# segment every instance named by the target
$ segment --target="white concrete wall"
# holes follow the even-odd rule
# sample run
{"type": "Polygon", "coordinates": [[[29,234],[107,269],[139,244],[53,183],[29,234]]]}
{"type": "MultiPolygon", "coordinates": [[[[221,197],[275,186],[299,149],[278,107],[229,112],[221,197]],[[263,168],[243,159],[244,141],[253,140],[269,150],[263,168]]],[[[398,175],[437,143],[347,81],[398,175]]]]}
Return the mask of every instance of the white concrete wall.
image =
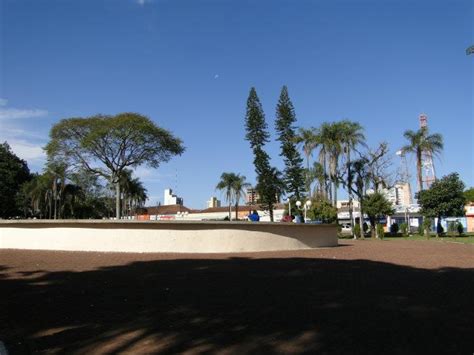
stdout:
{"type": "Polygon", "coordinates": [[[140,252],[212,253],[217,252],[241,252],[291,250],[337,246],[337,227],[333,225],[311,225],[287,223],[213,222],[195,222],[189,221],[175,222],[97,221],[1,221],[0,226],[0,249],[32,249],[82,251],[140,252]]]}

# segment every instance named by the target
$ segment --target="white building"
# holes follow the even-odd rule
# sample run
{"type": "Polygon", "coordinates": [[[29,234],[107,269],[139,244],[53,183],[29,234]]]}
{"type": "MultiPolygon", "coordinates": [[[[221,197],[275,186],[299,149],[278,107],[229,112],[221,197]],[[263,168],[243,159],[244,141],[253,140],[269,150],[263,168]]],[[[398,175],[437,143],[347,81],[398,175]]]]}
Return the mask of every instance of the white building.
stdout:
{"type": "Polygon", "coordinates": [[[408,206],[412,204],[410,185],[407,183],[399,183],[392,188],[388,190],[382,190],[388,200],[395,206],[408,206]]]}
{"type": "Polygon", "coordinates": [[[213,197],[215,196],[211,197],[209,201],[207,201],[207,208],[212,208],[221,207],[221,201],[216,198],[217,197],[213,197]]]}
{"type": "Polygon", "coordinates": [[[164,192],[164,205],[183,205],[183,199],[174,194],[173,193],[172,189],[165,189],[164,192]]]}

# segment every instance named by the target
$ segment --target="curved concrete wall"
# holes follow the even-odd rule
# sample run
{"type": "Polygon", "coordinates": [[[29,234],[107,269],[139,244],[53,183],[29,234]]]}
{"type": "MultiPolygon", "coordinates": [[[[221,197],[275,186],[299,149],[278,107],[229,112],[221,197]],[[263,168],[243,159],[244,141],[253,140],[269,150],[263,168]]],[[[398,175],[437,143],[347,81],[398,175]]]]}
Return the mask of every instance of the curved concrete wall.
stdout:
{"type": "Polygon", "coordinates": [[[84,251],[137,252],[213,253],[291,250],[338,246],[337,225],[322,225],[279,223],[223,222],[205,222],[183,221],[179,222],[95,221],[82,220],[68,221],[57,221],[30,220],[26,221],[0,221],[0,248],[84,251]]]}

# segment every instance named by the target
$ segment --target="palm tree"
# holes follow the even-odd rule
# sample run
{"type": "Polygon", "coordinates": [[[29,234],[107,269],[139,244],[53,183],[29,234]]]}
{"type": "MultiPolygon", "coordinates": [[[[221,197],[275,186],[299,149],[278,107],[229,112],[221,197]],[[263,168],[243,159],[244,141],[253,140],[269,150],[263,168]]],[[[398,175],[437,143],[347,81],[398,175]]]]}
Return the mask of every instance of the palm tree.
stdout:
{"type": "Polygon", "coordinates": [[[365,137],[363,133],[363,127],[357,122],[353,122],[348,120],[344,120],[340,122],[342,132],[341,141],[344,153],[345,153],[346,167],[347,178],[346,182],[348,187],[349,203],[349,209],[350,223],[353,228],[353,196],[352,191],[350,187],[352,185],[353,175],[351,169],[351,152],[359,145],[365,146],[365,137]]]}
{"type": "Polygon", "coordinates": [[[306,158],[306,186],[309,196],[311,196],[311,190],[310,186],[311,182],[310,173],[310,162],[309,160],[313,150],[317,147],[318,143],[317,138],[317,130],[314,128],[307,129],[303,128],[299,128],[297,136],[295,138],[296,143],[302,145],[304,154],[306,158]]]}
{"type": "Polygon", "coordinates": [[[138,207],[142,207],[148,197],[146,188],[143,185],[139,178],[133,178],[131,170],[125,169],[119,181],[120,185],[122,188],[121,194],[122,196],[122,209],[123,213],[128,212],[128,216],[135,209],[138,207]]]}
{"type": "Polygon", "coordinates": [[[422,162],[422,155],[425,153],[435,156],[439,154],[444,149],[442,134],[429,134],[427,127],[423,127],[416,131],[408,130],[404,132],[404,137],[408,140],[408,144],[401,148],[403,153],[414,153],[416,158],[417,180],[418,192],[423,189],[422,162]]]}
{"type": "Polygon", "coordinates": [[[337,202],[337,188],[339,184],[338,177],[338,164],[340,155],[342,151],[342,143],[341,139],[343,132],[343,127],[339,122],[330,123],[324,122],[318,130],[318,139],[320,147],[319,159],[326,176],[329,169],[329,186],[325,188],[328,199],[332,201],[333,205],[335,206],[337,202]]]}
{"type": "Polygon", "coordinates": [[[232,198],[234,195],[234,189],[235,183],[239,178],[238,174],[225,172],[221,174],[220,180],[216,186],[216,189],[221,190],[225,190],[226,201],[228,202],[229,206],[229,220],[231,220],[231,212],[232,198]]]}
{"type": "Polygon", "coordinates": [[[238,205],[240,200],[245,194],[245,189],[249,188],[251,185],[245,181],[246,177],[242,175],[242,177],[240,174],[236,174],[232,189],[235,199],[235,219],[238,220],[238,205]]]}

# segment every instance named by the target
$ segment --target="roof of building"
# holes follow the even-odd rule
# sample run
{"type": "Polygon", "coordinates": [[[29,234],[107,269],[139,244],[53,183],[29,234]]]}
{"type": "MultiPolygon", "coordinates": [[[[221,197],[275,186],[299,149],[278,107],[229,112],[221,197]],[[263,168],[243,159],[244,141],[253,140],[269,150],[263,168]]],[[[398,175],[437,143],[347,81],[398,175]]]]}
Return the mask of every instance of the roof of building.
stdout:
{"type": "Polygon", "coordinates": [[[186,212],[191,213],[192,210],[182,205],[176,204],[174,205],[165,205],[150,207],[146,207],[147,213],[150,215],[160,215],[175,214],[178,212],[186,212]]]}
{"type": "MultiPolygon", "coordinates": [[[[163,205],[159,206],[145,207],[148,215],[159,215],[176,214],[177,212],[202,213],[229,212],[229,206],[213,207],[200,210],[188,208],[182,205],[163,205]]],[[[242,205],[238,206],[238,210],[242,211],[261,210],[260,205],[242,205]]],[[[285,204],[275,204],[273,209],[285,209],[285,204]]],[[[235,206],[231,206],[231,211],[235,213],[235,206]]]]}

